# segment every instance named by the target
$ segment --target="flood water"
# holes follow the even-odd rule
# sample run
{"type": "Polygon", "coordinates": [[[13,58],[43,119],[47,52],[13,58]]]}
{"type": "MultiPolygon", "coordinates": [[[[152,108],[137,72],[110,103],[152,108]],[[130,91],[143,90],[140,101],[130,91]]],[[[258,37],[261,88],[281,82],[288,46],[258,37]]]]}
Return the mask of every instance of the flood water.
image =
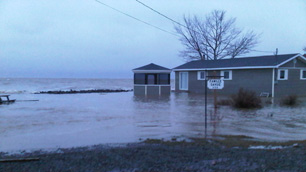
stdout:
{"type": "MultiPolygon", "coordinates": [[[[72,80],[70,83],[66,80],[65,84],[55,84],[56,80],[40,81],[44,84],[30,85],[34,82],[22,80],[24,87],[31,91],[21,91],[23,87],[18,80],[1,80],[7,83],[6,88],[1,88],[2,94],[10,91],[11,98],[22,100],[40,100],[38,101],[22,101],[7,105],[0,105],[0,151],[12,151],[57,148],[63,148],[92,145],[96,144],[136,142],[148,138],[159,138],[170,139],[174,137],[188,138],[193,137],[205,137],[204,95],[189,95],[185,93],[171,93],[170,97],[153,98],[135,97],[132,92],[120,93],[69,94],[59,95],[32,94],[33,91],[45,90],[68,89],[84,89],[90,87],[97,89],[107,87],[132,89],[132,80],[121,81],[113,81],[108,85],[104,85],[110,81],[103,80],[90,83],[83,81],[72,80]],[[54,84],[46,84],[50,81],[54,84]],[[86,82],[81,86],[80,82],[86,82]]],[[[233,109],[227,106],[222,106],[215,111],[212,105],[212,99],[208,101],[208,127],[206,132],[209,137],[213,137],[217,135],[244,135],[263,140],[281,141],[306,139],[306,108],[305,104],[295,108],[268,106],[258,110],[243,111],[233,109]]]]}

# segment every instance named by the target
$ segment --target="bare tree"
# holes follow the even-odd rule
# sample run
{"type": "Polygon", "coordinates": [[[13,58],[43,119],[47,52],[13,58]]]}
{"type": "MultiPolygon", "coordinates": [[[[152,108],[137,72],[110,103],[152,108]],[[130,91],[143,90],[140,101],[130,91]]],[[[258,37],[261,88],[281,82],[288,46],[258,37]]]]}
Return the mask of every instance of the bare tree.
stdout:
{"type": "Polygon", "coordinates": [[[180,36],[181,43],[185,46],[185,50],[181,51],[181,55],[188,61],[201,59],[202,60],[215,60],[222,59],[228,57],[235,58],[236,56],[248,53],[256,46],[258,42],[257,40],[259,36],[252,31],[247,32],[243,33],[241,29],[236,28],[235,25],[236,19],[234,18],[226,19],[225,16],[226,12],[224,11],[215,10],[205,17],[205,19],[201,19],[196,16],[192,17],[184,17],[184,24],[179,25],[175,25],[175,29],[180,36]]]}

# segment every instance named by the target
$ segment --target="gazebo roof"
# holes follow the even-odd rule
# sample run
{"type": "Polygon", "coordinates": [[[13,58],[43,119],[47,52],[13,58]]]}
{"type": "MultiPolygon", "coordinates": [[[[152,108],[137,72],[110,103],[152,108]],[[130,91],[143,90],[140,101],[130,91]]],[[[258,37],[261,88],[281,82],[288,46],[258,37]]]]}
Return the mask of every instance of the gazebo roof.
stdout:
{"type": "Polygon", "coordinates": [[[133,72],[136,73],[170,73],[171,71],[171,69],[160,66],[153,63],[150,63],[150,64],[137,68],[133,69],[133,72]]]}

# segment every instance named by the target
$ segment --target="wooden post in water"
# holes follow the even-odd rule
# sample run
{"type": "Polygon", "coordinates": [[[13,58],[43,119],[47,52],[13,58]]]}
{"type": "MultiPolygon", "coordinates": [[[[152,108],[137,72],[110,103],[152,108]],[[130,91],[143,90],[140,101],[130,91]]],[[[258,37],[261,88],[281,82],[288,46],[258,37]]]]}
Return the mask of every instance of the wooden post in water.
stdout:
{"type": "MultiPolygon", "coordinates": [[[[216,110],[217,106],[217,90],[215,89],[213,90],[214,94],[214,107],[216,110]]],[[[216,71],[214,71],[213,74],[213,76],[217,76],[213,78],[215,79],[218,79],[216,71]]]]}
{"type": "Polygon", "coordinates": [[[207,136],[207,83],[208,77],[207,70],[205,70],[205,139],[207,136]]]}

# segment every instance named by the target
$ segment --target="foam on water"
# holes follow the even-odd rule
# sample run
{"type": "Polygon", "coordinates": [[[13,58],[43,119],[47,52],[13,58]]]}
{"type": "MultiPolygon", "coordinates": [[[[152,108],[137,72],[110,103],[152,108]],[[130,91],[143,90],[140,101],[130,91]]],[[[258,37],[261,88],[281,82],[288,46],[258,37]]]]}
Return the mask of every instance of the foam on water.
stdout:
{"type": "Polygon", "coordinates": [[[18,94],[27,93],[27,91],[25,90],[0,90],[0,94],[18,94]]]}

